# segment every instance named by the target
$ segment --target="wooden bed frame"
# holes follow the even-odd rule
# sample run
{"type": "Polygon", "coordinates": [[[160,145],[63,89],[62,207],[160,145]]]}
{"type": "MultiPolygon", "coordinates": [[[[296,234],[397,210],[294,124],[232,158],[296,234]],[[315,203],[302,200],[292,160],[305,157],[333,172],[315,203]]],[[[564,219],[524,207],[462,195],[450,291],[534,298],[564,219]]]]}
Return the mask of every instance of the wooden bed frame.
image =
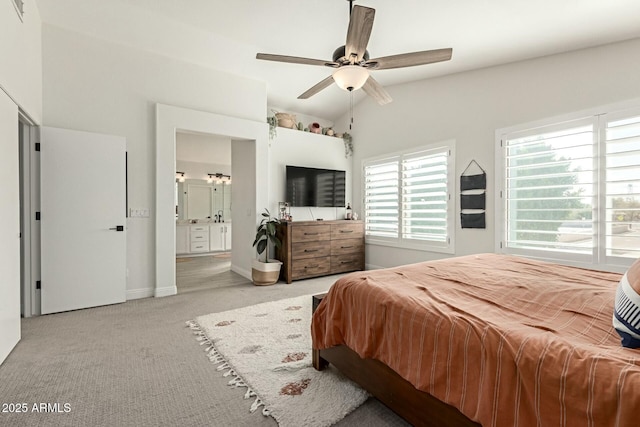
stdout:
{"type": "MultiPolygon", "coordinates": [[[[329,364],[333,365],[346,376],[359,385],[396,413],[414,426],[437,427],[450,426],[463,427],[472,426],[477,427],[481,425],[474,422],[461,413],[458,409],[441,401],[427,393],[419,390],[386,365],[376,359],[361,359],[357,353],[346,346],[342,345],[322,350],[312,349],[313,365],[316,370],[322,370],[329,364]]],[[[313,295],[313,312],[322,299],[326,294],[313,295]]]]}

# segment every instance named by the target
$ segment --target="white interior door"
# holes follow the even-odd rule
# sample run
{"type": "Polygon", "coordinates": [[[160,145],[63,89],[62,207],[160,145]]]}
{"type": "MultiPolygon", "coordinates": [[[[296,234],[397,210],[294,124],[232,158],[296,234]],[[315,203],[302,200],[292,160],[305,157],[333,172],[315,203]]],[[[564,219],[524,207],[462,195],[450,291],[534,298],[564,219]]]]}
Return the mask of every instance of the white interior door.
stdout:
{"type": "Polygon", "coordinates": [[[123,137],[44,127],[41,130],[41,289],[41,313],[45,314],[123,302],[126,298],[126,141],[123,137]]]}
{"type": "Polygon", "coordinates": [[[20,339],[20,225],[19,208],[20,204],[19,193],[18,122],[18,107],[0,88],[0,239],[0,363],[2,363],[20,339]]]}

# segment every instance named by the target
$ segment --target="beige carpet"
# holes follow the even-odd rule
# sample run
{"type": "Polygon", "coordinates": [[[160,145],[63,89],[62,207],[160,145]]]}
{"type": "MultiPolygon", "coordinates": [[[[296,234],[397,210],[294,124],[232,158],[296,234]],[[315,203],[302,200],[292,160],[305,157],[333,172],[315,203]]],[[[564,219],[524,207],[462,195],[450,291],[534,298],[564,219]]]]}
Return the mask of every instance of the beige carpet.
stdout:
{"type": "MultiPolygon", "coordinates": [[[[243,390],[227,387],[228,379],[221,376],[203,354],[203,349],[194,343],[194,337],[183,321],[202,315],[327,290],[334,278],[322,278],[257,288],[247,281],[238,285],[187,293],[170,297],[135,300],[122,304],[26,319],[22,320],[22,340],[0,367],[0,402],[49,403],[60,402],[72,405],[70,413],[0,413],[0,426],[225,426],[276,426],[272,418],[248,411],[243,390]]],[[[370,399],[343,420],[337,426],[407,426],[404,422],[374,399],[370,399]]]]}

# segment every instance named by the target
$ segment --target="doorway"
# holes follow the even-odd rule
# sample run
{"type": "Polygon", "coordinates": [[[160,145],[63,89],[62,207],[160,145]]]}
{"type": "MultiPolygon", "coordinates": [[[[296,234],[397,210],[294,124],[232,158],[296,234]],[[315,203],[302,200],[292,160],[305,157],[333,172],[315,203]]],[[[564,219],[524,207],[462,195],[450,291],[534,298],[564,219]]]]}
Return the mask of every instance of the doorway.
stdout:
{"type": "Polygon", "coordinates": [[[40,316],[40,291],[37,285],[40,279],[40,225],[35,213],[40,211],[40,163],[36,144],[39,132],[38,128],[30,118],[19,110],[18,137],[19,174],[20,220],[20,270],[21,274],[20,281],[20,308],[22,317],[40,316]]]}
{"type": "Polygon", "coordinates": [[[216,287],[227,286],[233,276],[231,272],[232,233],[233,229],[232,218],[232,199],[233,185],[232,181],[231,138],[226,136],[184,131],[176,131],[176,177],[175,188],[176,236],[176,282],[177,292],[181,293],[216,287]]]}
{"type": "Polygon", "coordinates": [[[229,135],[232,140],[233,191],[232,196],[233,213],[232,256],[232,271],[245,278],[251,278],[251,261],[255,256],[255,250],[252,246],[259,214],[268,203],[269,198],[268,161],[268,123],[261,121],[255,121],[161,104],[156,104],[156,272],[155,276],[156,284],[154,295],[158,297],[177,294],[175,270],[176,244],[175,239],[175,194],[174,185],[176,177],[175,140],[177,130],[185,130],[208,134],[229,135]]]}

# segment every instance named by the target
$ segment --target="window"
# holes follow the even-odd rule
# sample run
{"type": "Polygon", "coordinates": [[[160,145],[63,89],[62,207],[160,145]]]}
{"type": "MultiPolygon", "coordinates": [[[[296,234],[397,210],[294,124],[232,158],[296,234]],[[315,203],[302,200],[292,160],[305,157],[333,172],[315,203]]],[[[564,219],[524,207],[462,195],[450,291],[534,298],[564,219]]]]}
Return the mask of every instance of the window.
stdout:
{"type": "Polygon", "coordinates": [[[590,266],[618,265],[622,266],[630,264],[630,260],[640,257],[640,113],[634,114],[627,112],[601,114],[586,118],[541,126],[534,129],[508,132],[500,135],[500,159],[503,175],[498,191],[501,196],[502,230],[498,230],[500,246],[503,252],[572,261],[590,266]]]}
{"type": "Polygon", "coordinates": [[[363,185],[365,232],[368,243],[388,245],[453,253],[453,203],[451,195],[454,182],[454,141],[448,141],[441,144],[363,161],[363,185]]]}

